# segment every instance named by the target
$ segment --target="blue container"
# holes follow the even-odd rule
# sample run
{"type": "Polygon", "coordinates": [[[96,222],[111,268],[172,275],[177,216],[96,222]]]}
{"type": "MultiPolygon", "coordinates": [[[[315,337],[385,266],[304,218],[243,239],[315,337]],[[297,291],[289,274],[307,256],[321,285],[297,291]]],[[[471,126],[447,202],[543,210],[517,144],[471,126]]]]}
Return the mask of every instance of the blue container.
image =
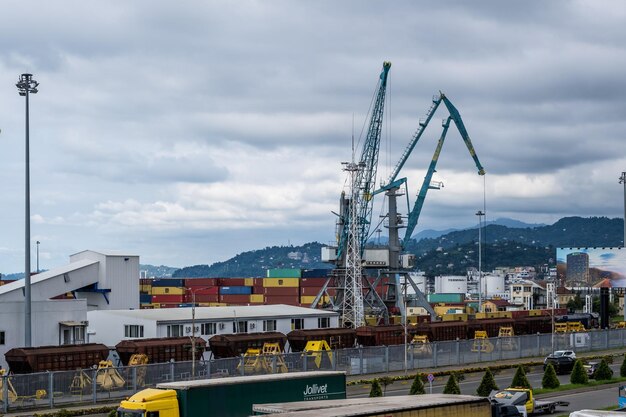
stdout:
{"type": "Polygon", "coordinates": [[[327,277],[331,270],[332,269],[310,269],[306,270],[302,270],[301,275],[302,278],[323,278],[327,277]]]}
{"type": "Polygon", "coordinates": [[[157,279],[153,280],[152,285],[154,287],[184,287],[184,279],[179,279],[170,278],[166,279],[157,279]]]}
{"type": "Polygon", "coordinates": [[[252,294],[252,287],[242,286],[223,286],[225,287],[220,287],[219,290],[220,295],[248,295],[252,294]]]}
{"type": "Polygon", "coordinates": [[[152,302],[152,296],[149,294],[144,293],[140,293],[140,303],[144,304],[148,304],[152,302]]]}

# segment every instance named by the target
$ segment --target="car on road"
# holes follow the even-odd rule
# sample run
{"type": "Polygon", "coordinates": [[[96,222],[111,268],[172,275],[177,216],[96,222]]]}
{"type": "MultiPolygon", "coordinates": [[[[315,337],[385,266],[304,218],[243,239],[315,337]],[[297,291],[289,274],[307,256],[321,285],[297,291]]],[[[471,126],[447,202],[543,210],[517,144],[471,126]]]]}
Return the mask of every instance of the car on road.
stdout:
{"type": "Polygon", "coordinates": [[[586,371],[589,378],[594,378],[595,371],[596,371],[599,365],[599,362],[590,362],[584,365],[583,364],[585,371],[586,371]]]}
{"type": "Polygon", "coordinates": [[[560,350],[552,353],[545,358],[543,368],[545,372],[546,367],[547,369],[548,364],[552,364],[557,374],[563,374],[570,373],[574,366],[576,359],[576,355],[574,351],[568,350],[560,350]]]}

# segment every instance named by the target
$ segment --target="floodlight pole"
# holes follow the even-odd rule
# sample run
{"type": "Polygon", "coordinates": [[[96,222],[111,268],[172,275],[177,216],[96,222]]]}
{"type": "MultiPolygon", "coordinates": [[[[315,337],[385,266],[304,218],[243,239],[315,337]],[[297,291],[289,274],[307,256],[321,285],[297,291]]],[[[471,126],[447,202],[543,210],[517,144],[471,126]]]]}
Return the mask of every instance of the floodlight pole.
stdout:
{"type": "Polygon", "coordinates": [[[478,281],[478,313],[480,313],[482,309],[482,229],[482,217],[485,213],[480,210],[475,213],[479,219],[479,227],[478,225],[479,233],[479,247],[478,268],[478,272],[479,276],[478,281]]]}
{"type": "Polygon", "coordinates": [[[620,184],[624,184],[624,235],[622,247],[626,247],[626,172],[622,172],[620,179],[619,177],[619,182],[620,184]]]}
{"type": "Polygon", "coordinates": [[[32,79],[32,74],[23,73],[16,84],[18,89],[19,95],[25,97],[25,267],[24,271],[25,275],[25,305],[24,309],[25,323],[25,339],[24,341],[25,347],[32,347],[32,342],[31,335],[32,331],[31,300],[31,261],[30,257],[31,253],[30,226],[30,179],[29,136],[29,94],[34,94],[38,92],[37,88],[39,83],[32,79]]]}

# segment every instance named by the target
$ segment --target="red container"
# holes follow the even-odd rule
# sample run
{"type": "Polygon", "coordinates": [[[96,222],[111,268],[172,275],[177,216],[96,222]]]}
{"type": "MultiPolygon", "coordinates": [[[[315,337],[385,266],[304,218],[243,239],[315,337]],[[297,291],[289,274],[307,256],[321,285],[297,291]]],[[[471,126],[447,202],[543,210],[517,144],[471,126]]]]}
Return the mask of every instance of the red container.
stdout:
{"type": "Polygon", "coordinates": [[[253,286],[258,287],[263,287],[263,278],[254,278],[253,281],[253,286]]]}
{"type": "Polygon", "coordinates": [[[326,280],[326,278],[302,278],[300,281],[300,287],[321,287],[325,284],[326,280]]]}
{"type": "Polygon", "coordinates": [[[250,301],[250,295],[219,295],[219,302],[231,304],[248,304],[250,301]]]}
{"type": "MultiPolygon", "coordinates": [[[[220,297],[216,294],[196,294],[195,297],[195,302],[197,303],[214,302],[218,302],[220,297]]],[[[188,303],[192,303],[194,300],[192,296],[190,295],[186,295],[185,298],[185,302],[188,303]]]]}
{"type": "Polygon", "coordinates": [[[263,289],[266,296],[292,296],[297,298],[299,295],[299,287],[267,287],[263,289]]]}
{"type": "Polygon", "coordinates": [[[184,302],[184,296],[182,295],[153,295],[152,298],[152,303],[180,303],[184,302]]]}
{"type": "Polygon", "coordinates": [[[188,278],[184,280],[187,287],[198,287],[213,286],[217,285],[217,279],[215,278],[188,278]]]}
{"type": "Polygon", "coordinates": [[[300,305],[298,296],[292,296],[266,295],[265,298],[265,304],[284,304],[298,306],[300,305]]]}
{"type": "Polygon", "coordinates": [[[199,295],[215,295],[219,294],[219,287],[215,286],[213,287],[205,288],[199,287],[195,287],[198,289],[194,289],[194,287],[188,287],[191,289],[186,292],[191,296],[193,292],[193,294],[196,294],[196,298],[199,295]]]}
{"type": "Polygon", "coordinates": [[[160,306],[160,308],[178,308],[179,304],[180,303],[162,303],[160,306]]]}
{"type": "Polygon", "coordinates": [[[218,278],[218,285],[221,286],[245,286],[245,279],[243,278],[218,278]]]}
{"type": "Polygon", "coordinates": [[[300,289],[300,295],[303,296],[316,296],[320,291],[322,287],[303,287],[301,288],[300,289]]]}
{"type": "Polygon", "coordinates": [[[255,294],[264,294],[264,287],[261,285],[254,285],[253,288],[252,293],[255,294]]]}
{"type": "Polygon", "coordinates": [[[514,319],[522,317],[528,317],[529,315],[529,311],[527,310],[513,310],[512,312],[511,310],[512,318],[514,318],[514,319]]]}

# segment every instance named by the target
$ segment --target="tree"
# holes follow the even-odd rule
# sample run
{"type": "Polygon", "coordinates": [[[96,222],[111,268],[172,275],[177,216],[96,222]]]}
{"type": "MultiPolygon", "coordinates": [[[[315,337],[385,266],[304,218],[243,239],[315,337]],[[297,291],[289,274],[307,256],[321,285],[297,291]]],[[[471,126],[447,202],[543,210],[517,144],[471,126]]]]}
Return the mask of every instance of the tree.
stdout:
{"type": "Polygon", "coordinates": [[[518,366],[518,367],[511,383],[511,387],[520,388],[525,388],[532,389],[532,387],[526,376],[523,366],[518,366]]]}
{"type": "Polygon", "coordinates": [[[388,385],[393,384],[394,381],[393,378],[386,376],[384,377],[378,378],[379,383],[382,385],[383,389],[383,397],[386,393],[386,389],[388,385]]]}
{"type": "Polygon", "coordinates": [[[588,376],[586,371],[581,361],[582,360],[577,359],[574,365],[570,379],[571,384],[588,384],[588,376]]]}
{"type": "Polygon", "coordinates": [[[626,356],[624,356],[624,359],[622,364],[620,368],[620,376],[622,377],[626,377],[626,356]]]}
{"type": "Polygon", "coordinates": [[[480,384],[477,389],[477,396],[488,397],[492,390],[497,390],[499,389],[495,381],[494,376],[490,369],[488,367],[482,379],[480,384]]]}
{"type": "Polygon", "coordinates": [[[456,377],[454,373],[451,373],[444,388],[443,393],[446,394],[460,394],[460,388],[457,381],[456,377]]]}
{"type": "Polygon", "coordinates": [[[552,389],[560,387],[560,382],[557,376],[556,372],[552,363],[548,363],[543,376],[542,381],[542,387],[546,389],[552,389]]]}
{"type": "Polygon", "coordinates": [[[369,397],[382,397],[383,395],[382,389],[380,384],[378,380],[376,378],[372,383],[370,392],[369,397]]]}
{"type": "Polygon", "coordinates": [[[417,373],[411,386],[409,394],[412,395],[425,394],[425,390],[424,385],[422,378],[423,378],[422,374],[418,373],[417,373]]]}
{"type": "Polygon", "coordinates": [[[600,363],[594,373],[594,378],[597,380],[608,380],[612,379],[613,373],[612,369],[608,366],[608,364],[605,359],[602,359],[600,363]]]}

